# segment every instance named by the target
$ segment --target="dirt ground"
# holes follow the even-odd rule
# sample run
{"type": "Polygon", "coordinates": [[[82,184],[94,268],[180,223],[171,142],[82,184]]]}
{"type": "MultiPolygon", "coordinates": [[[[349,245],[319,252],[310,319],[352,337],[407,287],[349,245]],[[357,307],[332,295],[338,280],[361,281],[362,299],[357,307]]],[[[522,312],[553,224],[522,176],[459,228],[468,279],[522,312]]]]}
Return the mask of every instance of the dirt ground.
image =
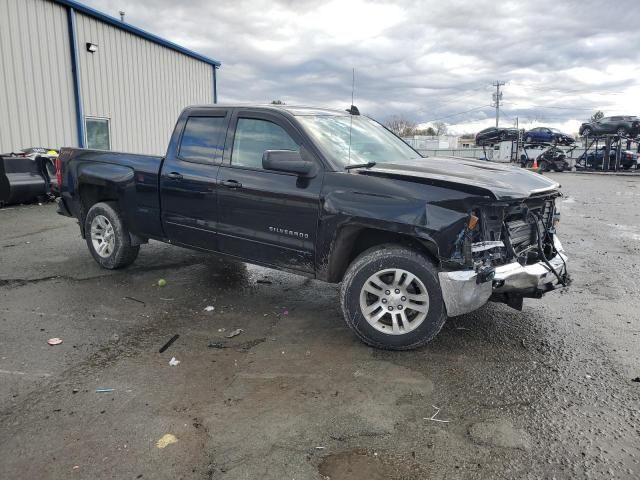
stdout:
{"type": "Polygon", "coordinates": [[[640,478],[640,383],[631,380],[640,376],[640,177],[564,174],[551,175],[563,184],[561,238],[569,256],[574,283],[567,291],[551,293],[541,300],[526,300],[522,313],[493,303],[472,314],[450,319],[436,340],[418,351],[398,353],[370,349],[353,338],[339,314],[336,286],[156,243],[144,246],[136,265],[124,271],[103,271],[92,260],[73,220],[56,215],[53,204],[0,209],[0,477],[10,479],[353,479],[640,478]],[[157,350],[176,334],[180,337],[162,354],[157,350]],[[51,336],[64,339],[57,347],[46,344],[51,336]],[[238,327],[244,331],[236,337],[225,337],[238,327]],[[158,279],[166,279],[166,287],[157,287],[158,279]],[[181,362],[170,367],[172,356],[181,362]]]}

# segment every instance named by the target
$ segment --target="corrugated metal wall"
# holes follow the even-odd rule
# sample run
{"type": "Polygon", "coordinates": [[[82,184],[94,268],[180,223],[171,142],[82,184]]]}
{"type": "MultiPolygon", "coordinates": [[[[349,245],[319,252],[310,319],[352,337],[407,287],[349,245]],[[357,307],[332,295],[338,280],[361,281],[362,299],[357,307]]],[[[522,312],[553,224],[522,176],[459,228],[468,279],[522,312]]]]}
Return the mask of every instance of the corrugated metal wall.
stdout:
{"type": "Polygon", "coordinates": [[[207,64],[82,14],[76,15],[78,47],[84,115],[110,118],[111,149],[151,154],[164,154],[178,114],[185,106],[197,104],[208,104],[213,102],[213,67],[207,64]],[[94,53],[87,52],[86,43],[98,44],[98,50],[94,53]]]}
{"type": "Polygon", "coordinates": [[[0,152],[18,151],[23,148],[36,146],[57,148],[61,146],[78,144],[68,28],[66,8],[45,0],[0,0],[0,152]]]}

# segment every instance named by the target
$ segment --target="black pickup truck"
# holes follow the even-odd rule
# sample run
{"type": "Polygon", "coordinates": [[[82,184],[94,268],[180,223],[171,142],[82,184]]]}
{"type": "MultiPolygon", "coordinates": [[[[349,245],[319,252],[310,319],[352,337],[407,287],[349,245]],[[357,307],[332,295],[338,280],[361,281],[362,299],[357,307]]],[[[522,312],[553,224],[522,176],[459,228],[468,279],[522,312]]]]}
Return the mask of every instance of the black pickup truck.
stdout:
{"type": "Polygon", "coordinates": [[[430,341],[439,331],[448,317],[469,313],[492,299],[521,309],[523,296],[535,298],[568,283],[566,257],[555,230],[560,217],[554,201],[560,196],[559,185],[545,177],[514,167],[460,158],[424,158],[386,128],[351,107],[348,111],[277,106],[203,106],[186,108],[180,116],[164,157],[68,148],[61,150],[57,173],[61,191],[58,213],[78,218],[81,233],[93,257],[103,268],[124,268],[135,260],[141,245],[150,239],[216,253],[342,285],[339,298],[346,323],[361,340],[375,347],[400,350],[411,349],[430,341]]]}

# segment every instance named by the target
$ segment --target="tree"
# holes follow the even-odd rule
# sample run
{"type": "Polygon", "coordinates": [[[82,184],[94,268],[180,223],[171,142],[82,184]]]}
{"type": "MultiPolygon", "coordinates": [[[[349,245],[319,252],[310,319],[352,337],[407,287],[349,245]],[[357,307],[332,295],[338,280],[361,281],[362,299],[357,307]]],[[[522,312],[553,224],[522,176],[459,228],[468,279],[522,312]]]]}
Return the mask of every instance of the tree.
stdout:
{"type": "Polygon", "coordinates": [[[434,124],[436,135],[438,136],[447,134],[447,125],[443,122],[435,122],[434,124]]]}
{"type": "Polygon", "coordinates": [[[603,118],[605,115],[602,111],[598,110],[591,116],[589,122],[595,122],[603,118]]]}
{"type": "Polygon", "coordinates": [[[436,136],[436,132],[432,127],[428,127],[425,129],[416,129],[414,133],[415,135],[432,136],[436,136]]]}
{"type": "Polygon", "coordinates": [[[273,100],[272,99],[271,104],[276,105],[285,105],[285,102],[281,100],[277,99],[279,100],[273,100]]]}
{"type": "Polygon", "coordinates": [[[415,135],[416,129],[416,122],[394,115],[385,121],[385,126],[394,133],[399,136],[410,136],[415,135]]]}

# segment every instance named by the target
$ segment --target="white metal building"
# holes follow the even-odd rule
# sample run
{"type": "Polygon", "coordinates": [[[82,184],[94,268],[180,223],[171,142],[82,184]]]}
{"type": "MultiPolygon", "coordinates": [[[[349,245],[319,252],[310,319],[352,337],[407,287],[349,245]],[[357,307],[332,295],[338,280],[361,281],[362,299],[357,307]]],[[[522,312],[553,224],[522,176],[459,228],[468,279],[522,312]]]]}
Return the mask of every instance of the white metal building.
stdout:
{"type": "Polygon", "coordinates": [[[29,147],[48,147],[77,146],[155,154],[163,154],[179,113],[186,105],[217,103],[216,73],[220,63],[74,1],[68,0],[0,0],[0,152],[10,152],[29,147]]]}

